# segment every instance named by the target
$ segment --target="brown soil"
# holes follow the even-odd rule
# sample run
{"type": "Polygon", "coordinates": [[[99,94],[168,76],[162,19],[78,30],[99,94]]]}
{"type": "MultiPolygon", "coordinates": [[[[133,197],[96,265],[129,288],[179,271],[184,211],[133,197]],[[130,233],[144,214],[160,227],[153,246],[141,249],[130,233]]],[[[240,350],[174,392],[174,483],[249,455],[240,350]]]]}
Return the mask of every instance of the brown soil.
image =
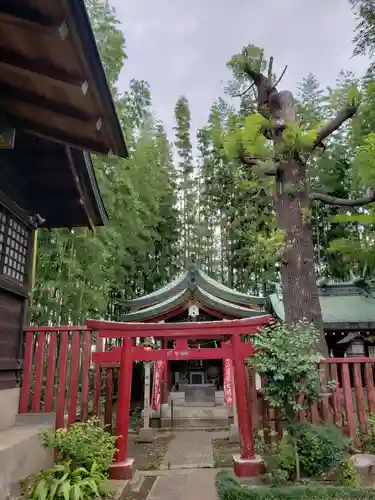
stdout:
{"type": "Polygon", "coordinates": [[[168,444],[172,438],[172,435],[162,434],[164,435],[157,435],[152,443],[138,443],[137,436],[129,436],[128,452],[128,456],[135,459],[135,465],[137,470],[157,470],[159,467],[167,451],[168,444]]]}
{"type": "Polygon", "coordinates": [[[123,497],[122,496],[121,500],[146,500],[152,487],[154,483],[157,478],[156,476],[152,477],[145,477],[139,492],[137,492],[127,491],[123,497]]]}
{"type": "Polygon", "coordinates": [[[214,439],[213,444],[214,466],[217,468],[225,468],[233,466],[233,455],[240,453],[240,447],[238,443],[231,443],[227,437],[223,439],[214,439]]]}

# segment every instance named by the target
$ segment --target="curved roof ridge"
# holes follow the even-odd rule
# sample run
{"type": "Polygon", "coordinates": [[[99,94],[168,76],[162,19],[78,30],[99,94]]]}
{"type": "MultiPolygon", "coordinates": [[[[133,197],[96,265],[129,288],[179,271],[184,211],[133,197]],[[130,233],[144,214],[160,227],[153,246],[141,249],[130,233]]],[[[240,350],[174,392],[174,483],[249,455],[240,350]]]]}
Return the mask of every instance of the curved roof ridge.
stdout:
{"type": "Polygon", "coordinates": [[[266,312],[247,308],[240,305],[234,304],[223,299],[219,297],[213,295],[198,285],[197,290],[196,296],[200,302],[223,313],[227,315],[232,316],[239,318],[246,318],[256,316],[260,316],[265,315],[266,312]]]}
{"type": "Polygon", "coordinates": [[[223,284],[212,278],[207,274],[200,269],[197,270],[198,279],[198,283],[201,287],[206,289],[211,294],[229,302],[234,302],[241,303],[247,305],[256,305],[261,306],[265,304],[265,298],[262,297],[249,295],[231,288],[223,284]]]}
{"type": "Polygon", "coordinates": [[[135,322],[139,321],[141,322],[147,319],[152,318],[169,311],[169,310],[173,309],[188,299],[190,295],[186,289],[184,289],[176,295],[174,295],[161,302],[155,303],[143,309],[132,311],[121,316],[121,321],[126,322],[135,322]]]}
{"type": "Polygon", "coordinates": [[[162,287],[144,296],[132,299],[124,302],[124,307],[130,309],[134,307],[143,306],[150,306],[154,304],[163,302],[170,298],[174,297],[182,291],[186,290],[188,288],[187,283],[188,273],[184,272],[176,278],[162,287]]]}

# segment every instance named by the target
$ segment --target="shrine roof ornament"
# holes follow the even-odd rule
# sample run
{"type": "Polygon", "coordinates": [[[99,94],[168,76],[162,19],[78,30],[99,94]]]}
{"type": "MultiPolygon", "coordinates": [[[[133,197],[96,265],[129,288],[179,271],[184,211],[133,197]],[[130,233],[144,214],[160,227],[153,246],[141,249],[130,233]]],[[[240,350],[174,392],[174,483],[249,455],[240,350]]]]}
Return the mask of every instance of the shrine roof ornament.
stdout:
{"type": "Polygon", "coordinates": [[[145,296],[124,302],[123,306],[128,312],[121,317],[122,321],[148,321],[167,313],[180,312],[184,308],[188,308],[189,303],[193,300],[197,302],[198,307],[216,312],[227,318],[243,318],[264,315],[265,298],[252,296],[232,289],[214,280],[201,270],[197,264],[191,264],[187,271],[163,287],[145,296]]]}

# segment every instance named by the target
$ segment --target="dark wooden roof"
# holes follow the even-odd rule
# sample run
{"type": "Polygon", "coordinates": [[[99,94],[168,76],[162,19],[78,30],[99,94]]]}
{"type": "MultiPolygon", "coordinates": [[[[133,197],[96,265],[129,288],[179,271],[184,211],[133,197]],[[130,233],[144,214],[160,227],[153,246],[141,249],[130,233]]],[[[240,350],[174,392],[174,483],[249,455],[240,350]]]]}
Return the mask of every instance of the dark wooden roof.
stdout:
{"type": "Polygon", "coordinates": [[[111,152],[122,157],[128,156],[123,136],[83,0],[0,0],[0,110],[15,128],[84,150],[104,154],[111,152]]]}
{"type": "Polygon", "coordinates": [[[53,228],[64,227],[99,226],[104,224],[107,218],[107,214],[100,194],[91,159],[88,153],[51,141],[24,133],[19,133],[16,137],[14,150],[0,150],[0,189],[7,197],[18,205],[20,209],[32,213],[36,213],[46,220],[42,227],[53,228]]]}

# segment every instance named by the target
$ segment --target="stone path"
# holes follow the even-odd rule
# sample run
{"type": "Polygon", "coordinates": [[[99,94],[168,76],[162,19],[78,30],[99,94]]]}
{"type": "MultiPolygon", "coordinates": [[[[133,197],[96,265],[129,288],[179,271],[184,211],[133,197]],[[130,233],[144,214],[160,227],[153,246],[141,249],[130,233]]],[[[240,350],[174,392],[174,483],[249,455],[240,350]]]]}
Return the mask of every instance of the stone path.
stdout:
{"type": "Polygon", "coordinates": [[[180,471],[169,471],[167,475],[158,476],[146,500],[196,500],[202,498],[205,500],[217,500],[217,496],[215,486],[215,478],[217,470],[213,469],[189,470],[185,469],[180,471]]]}
{"type": "Polygon", "coordinates": [[[183,431],[177,432],[174,438],[169,444],[167,452],[160,468],[161,470],[170,469],[195,469],[214,468],[214,463],[212,441],[214,439],[224,437],[226,434],[222,432],[210,432],[198,430],[194,431],[183,431]]]}
{"type": "Polygon", "coordinates": [[[217,500],[215,485],[215,479],[217,471],[213,468],[214,464],[212,441],[213,439],[225,437],[228,434],[224,432],[209,432],[201,430],[196,430],[192,431],[181,431],[176,433],[173,439],[169,444],[167,452],[165,456],[156,480],[148,496],[147,500],[196,500],[202,498],[206,500],[217,500]]]}

